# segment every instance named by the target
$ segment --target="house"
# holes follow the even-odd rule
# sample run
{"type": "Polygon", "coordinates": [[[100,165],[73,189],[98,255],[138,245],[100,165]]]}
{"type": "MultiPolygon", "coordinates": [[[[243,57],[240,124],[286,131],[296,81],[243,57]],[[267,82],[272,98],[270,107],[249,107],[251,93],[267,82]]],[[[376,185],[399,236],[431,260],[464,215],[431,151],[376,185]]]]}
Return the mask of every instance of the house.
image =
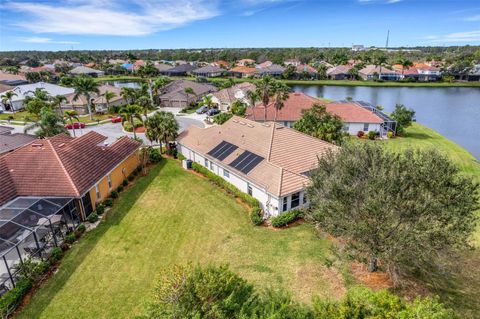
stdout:
{"type": "Polygon", "coordinates": [[[83,76],[85,75],[95,77],[99,77],[104,76],[104,72],[99,70],[94,69],[86,66],[78,66],[74,68],[69,72],[69,73],[74,76],[83,76]]]}
{"type": "Polygon", "coordinates": [[[165,86],[161,93],[163,93],[159,96],[162,106],[167,107],[174,107],[183,108],[188,106],[193,103],[199,101],[203,96],[218,90],[215,86],[209,84],[205,84],[187,80],[178,80],[172,82],[165,86]],[[185,88],[191,88],[195,94],[189,94],[185,92],[185,88]]]}
{"type": "Polygon", "coordinates": [[[208,65],[203,67],[196,69],[191,72],[194,76],[203,77],[218,77],[223,75],[226,71],[222,68],[217,66],[208,65]]]}
{"type": "Polygon", "coordinates": [[[317,78],[318,76],[318,71],[313,67],[307,64],[301,64],[297,66],[296,69],[297,74],[303,77],[305,77],[307,76],[311,78],[317,78]]]}
{"type": "Polygon", "coordinates": [[[289,210],[303,207],[308,205],[308,201],[305,195],[305,189],[310,183],[308,175],[318,164],[318,157],[330,151],[336,151],[338,147],[326,142],[301,133],[277,123],[259,123],[239,117],[234,116],[222,125],[202,129],[192,126],[179,135],[177,148],[185,157],[205,167],[246,193],[259,200],[261,206],[267,216],[276,216],[289,210]]]}
{"type": "Polygon", "coordinates": [[[259,69],[258,72],[261,76],[266,76],[266,75],[276,78],[280,78],[285,70],[285,68],[281,66],[276,64],[273,64],[269,66],[264,68],[259,69]]]}
{"type": "Polygon", "coordinates": [[[269,61],[264,61],[266,62],[263,62],[259,64],[256,66],[258,69],[262,69],[267,68],[273,65],[273,62],[269,61]]]}
{"type": "Polygon", "coordinates": [[[359,70],[358,74],[362,79],[367,80],[372,80],[376,79],[385,80],[398,80],[401,78],[401,74],[393,70],[389,70],[388,68],[379,66],[372,65],[368,65],[363,68],[364,69],[359,70]]]}
{"type": "Polygon", "coordinates": [[[12,86],[0,83],[0,93],[2,93],[13,89],[14,87],[12,86]]]}
{"type": "Polygon", "coordinates": [[[235,85],[229,88],[223,89],[217,92],[211,94],[213,102],[218,105],[220,110],[225,111],[229,111],[232,103],[237,100],[241,101],[246,104],[250,106],[250,103],[247,97],[247,91],[253,91],[257,88],[254,84],[247,82],[242,82],[235,85]]]}
{"type": "Polygon", "coordinates": [[[432,81],[436,81],[440,79],[442,75],[440,68],[431,66],[427,64],[423,63],[417,63],[413,66],[417,69],[418,75],[418,80],[427,82],[432,81]]]}
{"type": "Polygon", "coordinates": [[[339,80],[350,79],[352,76],[349,72],[352,67],[353,66],[345,65],[338,65],[340,66],[335,66],[330,68],[326,71],[328,78],[334,80],[339,80]]]}
{"type": "Polygon", "coordinates": [[[20,196],[25,197],[63,197],[73,199],[78,216],[82,220],[86,219],[95,209],[97,204],[101,202],[127,178],[139,165],[138,149],[142,144],[128,137],[123,137],[109,145],[103,144],[108,138],[93,131],[75,139],[64,133],[47,139],[36,139],[30,143],[0,157],[0,174],[2,178],[0,185],[0,206],[5,204],[20,196]]]}
{"type": "Polygon", "coordinates": [[[122,67],[128,71],[132,72],[134,69],[134,65],[130,63],[124,63],[120,65],[122,66],[120,67],[122,67]]]}
{"type": "Polygon", "coordinates": [[[287,66],[291,65],[295,67],[296,67],[302,64],[298,59],[289,59],[284,62],[285,66],[287,66]]]}
{"type": "Polygon", "coordinates": [[[168,76],[185,76],[190,73],[194,70],[196,69],[196,67],[190,64],[186,63],[185,64],[181,64],[169,69],[162,72],[161,73],[168,76]]]}
{"type": "MultiPolygon", "coordinates": [[[[121,88],[110,85],[101,85],[99,88],[99,94],[93,93],[91,96],[91,101],[93,105],[96,112],[107,112],[109,107],[120,107],[128,103],[126,101],[121,94],[121,88]],[[107,91],[111,92],[116,95],[107,102],[104,95],[107,91]]],[[[76,111],[79,115],[88,114],[88,101],[86,100],[84,95],[80,95],[76,100],[74,98],[75,94],[73,93],[67,96],[67,101],[61,105],[62,109],[72,109],[76,111]]]]}
{"type": "Polygon", "coordinates": [[[174,67],[172,65],[163,63],[155,62],[154,65],[155,68],[162,74],[167,71],[174,67]]]}
{"type": "Polygon", "coordinates": [[[0,84],[8,85],[11,86],[15,86],[25,84],[29,83],[28,82],[23,74],[14,74],[6,72],[0,70],[0,84]]]}
{"type": "MultiPolygon", "coordinates": [[[[61,95],[66,96],[72,94],[74,91],[74,89],[61,86],[49,83],[41,82],[37,82],[37,83],[21,85],[15,87],[11,90],[17,94],[12,99],[12,103],[15,110],[19,110],[24,108],[24,101],[27,96],[33,96],[33,92],[37,89],[41,89],[45,90],[48,95],[52,96],[61,95]]],[[[11,111],[11,108],[9,104],[4,105],[3,103],[0,103],[0,110],[11,111]]],[[[0,98],[6,93],[4,92],[0,94],[0,98]]],[[[7,103],[11,103],[8,100],[7,103]]]]}
{"type": "Polygon", "coordinates": [[[35,140],[36,138],[35,136],[21,133],[12,133],[13,128],[4,126],[0,126],[0,156],[5,153],[10,152],[35,140]]]}
{"type": "Polygon", "coordinates": [[[400,74],[402,79],[410,79],[419,80],[419,74],[417,68],[414,67],[414,66],[406,68],[405,69],[402,65],[396,64],[391,66],[397,72],[400,74]]]}
{"type": "Polygon", "coordinates": [[[258,70],[256,68],[244,66],[238,66],[229,70],[229,72],[232,76],[242,78],[251,77],[255,76],[258,72],[258,70]]]}
{"type": "Polygon", "coordinates": [[[480,64],[475,64],[477,65],[474,65],[468,76],[468,81],[480,81],[480,64]]]}
{"type": "Polygon", "coordinates": [[[216,61],[211,63],[211,65],[219,67],[226,69],[229,69],[231,66],[229,62],[222,60],[218,60],[216,61]]]}
{"type": "Polygon", "coordinates": [[[256,61],[251,59],[240,59],[242,60],[238,60],[236,65],[240,67],[250,67],[255,65],[256,61]]]}
{"type": "Polygon", "coordinates": [[[145,62],[142,60],[136,60],[133,64],[133,70],[137,71],[140,67],[145,65],[145,62]]]}
{"type": "Polygon", "coordinates": [[[381,132],[381,125],[383,121],[380,117],[357,104],[353,102],[345,101],[340,101],[326,104],[326,110],[330,113],[334,114],[340,117],[344,123],[344,129],[348,134],[352,135],[356,135],[360,131],[367,133],[371,131],[377,132],[381,132]]]}
{"type": "MultiPolygon", "coordinates": [[[[321,99],[312,97],[300,92],[289,93],[289,97],[284,101],[283,106],[276,114],[276,122],[280,123],[287,127],[292,127],[294,123],[302,117],[302,111],[310,108],[315,104],[325,105],[328,101],[321,99]]],[[[253,108],[249,108],[247,111],[247,119],[263,122],[266,121],[270,122],[275,120],[275,114],[274,101],[272,99],[266,110],[266,120],[265,117],[265,108],[262,103],[253,108]]]]}

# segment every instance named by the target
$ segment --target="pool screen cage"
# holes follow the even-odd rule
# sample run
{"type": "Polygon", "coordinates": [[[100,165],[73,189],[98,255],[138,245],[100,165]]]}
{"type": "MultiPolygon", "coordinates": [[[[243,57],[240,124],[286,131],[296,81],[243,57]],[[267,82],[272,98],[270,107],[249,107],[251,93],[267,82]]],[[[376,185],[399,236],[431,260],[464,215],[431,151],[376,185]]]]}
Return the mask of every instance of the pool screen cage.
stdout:
{"type": "Polygon", "coordinates": [[[73,198],[60,197],[18,197],[0,208],[0,296],[15,286],[19,276],[19,267],[25,260],[44,260],[51,255],[53,248],[62,244],[67,233],[73,231],[80,223],[79,215],[73,198]]]}

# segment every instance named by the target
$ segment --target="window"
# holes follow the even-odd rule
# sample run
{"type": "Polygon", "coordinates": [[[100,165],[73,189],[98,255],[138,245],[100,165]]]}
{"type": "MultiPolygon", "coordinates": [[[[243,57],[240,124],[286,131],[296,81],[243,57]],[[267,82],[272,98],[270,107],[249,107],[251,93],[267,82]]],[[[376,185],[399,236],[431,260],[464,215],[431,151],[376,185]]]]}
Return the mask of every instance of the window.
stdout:
{"type": "Polygon", "coordinates": [[[349,130],[349,125],[348,124],[344,124],[344,128],[343,126],[344,131],[348,132],[349,130]]]}
{"type": "Polygon", "coordinates": [[[210,170],[213,170],[213,162],[210,161],[210,170]]]}
{"type": "Polygon", "coordinates": [[[366,132],[369,130],[369,123],[365,123],[364,126],[364,127],[363,131],[366,132]]]}
{"type": "Polygon", "coordinates": [[[224,169],[223,172],[223,176],[227,178],[231,177],[230,176],[230,175],[229,171],[224,169]]]}
{"type": "Polygon", "coordinates": [[[108,175],[107,177],[108,185],[109,189],[112,189],[112,184],[111,175],[108,175]]]}
{"type": "Polygon", "coordinates": [[[250,184],[247,184],[247,192],[251,197],[252,195],[252,188],[250,184]]]}
{"type": "Polygon", "coordinates": [[[97,183],[95,186],[96,196],[96,198],[97,200],[101,198],[101,196],[99,186],[97,183]]]}
{"type": "Polygon", "coordinates": [[[208,159],[205,159],[204,164],[206,165],[204,166],[208,168],[209,167],[209,163],[208,159]]]}
{"type": "Polygon", "coordinates": [[[282,212],[283,212],[287,211],[288,207],[288,197],[284,197],[283,200],[283,205],[282,212]]]}
{"type": "Polygon", "coordinates": [[[303,199],[302,203],[304,204],[308,203],[306,202],[308,201],[306,192],[305,191],[303,195],[303,199]]]}
{"type": "Polygon", "coordinates": [[[291,207],[292,209],[298,206],[299,206],[300,202],[300,193],[296,193],[291,195],[291,207]]]}

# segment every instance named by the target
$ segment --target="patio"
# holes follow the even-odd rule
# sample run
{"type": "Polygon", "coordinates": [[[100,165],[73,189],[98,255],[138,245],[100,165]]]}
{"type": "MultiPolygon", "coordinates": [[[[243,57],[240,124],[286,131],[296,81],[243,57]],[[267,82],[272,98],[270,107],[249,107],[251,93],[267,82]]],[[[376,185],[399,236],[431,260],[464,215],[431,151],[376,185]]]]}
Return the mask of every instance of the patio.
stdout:
{"type": "Polygon", "coordinates": [[[49,257],[53,249],[63,243],[66,234],[71,231],[79,225],[79,217],[77,213],[77,208],[72,198],[17,197],[17,198],[0,208],[0,296],[14,287],[18,278],[18,266],[26,259],[44,259],[49,257]]]}

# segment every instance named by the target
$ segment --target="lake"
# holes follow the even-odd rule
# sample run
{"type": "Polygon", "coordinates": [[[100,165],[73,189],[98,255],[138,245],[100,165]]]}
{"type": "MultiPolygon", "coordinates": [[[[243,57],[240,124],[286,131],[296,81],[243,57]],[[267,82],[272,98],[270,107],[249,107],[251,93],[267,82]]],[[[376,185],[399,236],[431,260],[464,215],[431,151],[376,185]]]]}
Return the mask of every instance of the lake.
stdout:
{"type": "MultiPolygon", "coordinates": [[[[446,137],[454,141],[466,149],[480,160],[480,88],[463,88],[459,87],[445,88],[395,87],[377,87],[343,86],[295,85],[294,90],[313,96],[334,100],[343,100],[350,96],[355,100],[362,100],[371,104],[383,106],[386,112],[391,112],[397,103],[402,104],[416,111],[416,118],[418,122],[437,131],[446,137]]],[[[120,87],[139,87],[137,82],[127,82],[113,81],[108,83],[120,87]]]]}

